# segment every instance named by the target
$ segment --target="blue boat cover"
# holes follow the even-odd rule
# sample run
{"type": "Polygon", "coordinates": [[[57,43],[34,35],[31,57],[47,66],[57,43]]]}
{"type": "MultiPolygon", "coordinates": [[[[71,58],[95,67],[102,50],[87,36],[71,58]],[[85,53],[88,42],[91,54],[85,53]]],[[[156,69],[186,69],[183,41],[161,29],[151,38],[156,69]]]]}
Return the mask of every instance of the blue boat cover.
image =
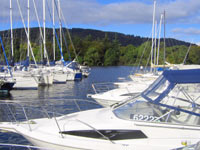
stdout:
{"type": "Polygon", "coordinates": [[[165,79],[172,83],[200,83],[200,69],[188,69],[186,70],[165,70],[163,73],[163,77],[164,75],[165,79]]]}

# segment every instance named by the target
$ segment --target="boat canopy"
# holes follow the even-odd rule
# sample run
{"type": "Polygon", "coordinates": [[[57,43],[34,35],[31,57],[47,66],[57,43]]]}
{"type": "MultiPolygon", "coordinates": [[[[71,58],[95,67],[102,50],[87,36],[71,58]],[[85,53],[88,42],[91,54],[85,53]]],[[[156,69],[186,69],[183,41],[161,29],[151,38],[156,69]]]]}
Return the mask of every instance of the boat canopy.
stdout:
{"type": "MultiPolygon", "coordinates": [[[[178,91],[179,90],[185,93],[183,94],[186,95],[187,95],[188,92],[191,93],[199,93],[200,73],[200,69],[189,69],[187,70],[165,70],[161,76],[150,86],[145,91],[141,93],[141,96],[146,100],[152,103],[157,104],[162,106],[167,107],[171,109],[175,109],[181,111],[183,111],[187,113],[191,113],[191,112],[178,108],[177,107],[172,105],[170,102],[166,103],[166,97],[170,95],[168,94],[174,92],[174,97],[177,96],[178,91]],[[190,90],[189,92],[188,89],[192,89],[192,91],[190,90]],[[177,87],[174,89],[175,85],[177,87]],[[186,90],[184,89],[187,89],[187,92],[185,92],[186,90]]],[[[195,101],[189,96],[183,96],[188,98],[187,99],[188,103],[189,101],[192,105],[192,107],[195,107],[196,105],[196,101],[195,101]]],[[[200,114],[192,113],[195,115],[196,115],[200,116],[200,114]]],[[[186,99],[182,99],[182,101],[186,101],[187,100],[186,99]]],[[[177,102],[179,100],[180,102],[180,99],[177,98],[177,102]]]]}
{"type": "Polygon", "coordinates": [[[200,69],[189,69],[187,70],[165,70],[161,76],[148,88],[141,94],[146,100],[157,103],[161,101],[174,87],[177,84],[185,84],[200,83],[200,69]],[[154,100],[148,97],[148,95],[152,95],[152,93],[156,93],[157,90],[159,90],[160,95],[156,98],[154,100]],[[161,91],[162,88],[162,93],[161,91]]]}
{"type": "Polygon", "coordinates": [[[181,84],[188,83],[200,83],[200,69],[188,69],[186,70],[165,70],[163,73],[163,77],[171,83],[175,83],[173,84],[179,83],[183,83],[181,84]]]}
{"type": "MultiPolygon", "coordinates": [[[[190,117],[190,115],[200,117],[200,69],[190,69],[186,70],[165,70],[162,75],[143,92],[137,96],[132,99],[115,106],[113,111],[115,115],[123,119],[131,119],[135,117],[135,115],[139,115],[148,116],[153,116],[156,121],[155,117],[169,116],[165,114],[173,114],[170,112],[174,112],[174,116],[177,114],[182,114],[178,116],[186,116],[190,117]],[[156,111],[160,111],[159,115],[155,114],[156,111]]],[[[187,117],[183,117],[186,118],[187,121],[187,117]]]]}

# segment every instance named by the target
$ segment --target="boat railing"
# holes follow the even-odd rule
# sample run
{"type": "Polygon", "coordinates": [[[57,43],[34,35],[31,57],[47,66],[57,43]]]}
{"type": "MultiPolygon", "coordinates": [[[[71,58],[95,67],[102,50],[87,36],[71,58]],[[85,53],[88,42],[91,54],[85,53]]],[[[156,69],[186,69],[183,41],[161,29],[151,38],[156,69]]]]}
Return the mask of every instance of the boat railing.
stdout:
{"type": "Polygon", "coordinates": [[[106,92],[110,90],[111,90],[115,89],[119,86],[111,82],[106,82],[104,83],[93,83],[92,85],[93,91],[94,89],[95,94],[106,92]]]}
{"type": "MultiPolygon", "coordinates": [[[[115,144],[115,142],[113,141],[108,137],[102,133],[94,127],[91,125],[85,122],[78,119],[74,119],[76,120],[67,120],[70,121],[75,121],[80,123],[88,127],[94,131],[98,134],[104,139],[107,140],[113,144],[115,144]]],[[[61,133],[61,132],[60,131],[60,133],[61,133]]],[[[63,138],[63,135],[62,136],[63,138]]]]}
{"type": "MultiPolygon", "coordinates": [[[[88,110],[86,109],[100,108],[101,106],[97,103],[90,100],[85,100],[77,99],[79,100],[71,99],[70,100],[66,100],[69,105],[65,108],[59,112],[59,108],[64,106],[62,105],[64,104],[62,103],[66,101],[64,100],[57,105],[51,104],[51,103],[46,107],[39,104],[31,104],[27,102],[19,103],[21,102],[15,101],[10,101],[0,102],[0,121],[3,122],[10,122],[14,124],[21,124],[19,123],[27,124],[27,126],[30,131],[32,130],[31,125],[34,124],[34,119],[43,118],[55,118],[55,122],[56,120],[57,122],[56,117],[79,111],[88,110]]],[[[59,125],[58,123],[58,127],[59,129],[59,125]]]]}
{"type": "MultiPolygon", "coordinates": [[[[53,116],[53,112],[47,110],[41,107],[42,108],[32,108],[32,106],[24,106],[23,104],[10,102],[1,102],[0,105],[1,111],[2,117],[1,115],[1,120],[6,120],[7,122],[18,123],[23,122],[25,121],[28,125],[28,126],[31,131],[31,127],[30,125],[34,122],[31,122],[31,119],[36,119],[30,115],[32,114],[32,115],[37,113],[37,118],[43,118],[41,117],[51,118],[53,116]]],[[[56,115],[61,115],[63,114],[56,113],[56,115]]],[[[54,114],[55,116],[55,113],[54,114]]]]}

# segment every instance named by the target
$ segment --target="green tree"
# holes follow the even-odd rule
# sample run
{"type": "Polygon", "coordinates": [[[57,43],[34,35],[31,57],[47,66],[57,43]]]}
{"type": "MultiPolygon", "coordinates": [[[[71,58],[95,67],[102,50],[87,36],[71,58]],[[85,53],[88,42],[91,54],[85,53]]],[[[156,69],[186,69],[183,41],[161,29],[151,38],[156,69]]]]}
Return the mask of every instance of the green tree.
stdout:
{"type": "Polygon", "coordinates": [[[98,51],[95,47],[90,47],[86,53],[85,58],[84,56],[84,60],[89,66],[93,66],[100,65],[100,59],[98,51]]]}
{"type": "Polygon", "coordinates": [[[188,55],[188,59],[186,61],[187,64],[200,64],[200,47],[198,46],[192,46],[188,55]]]}
{"type": "Polygon", "coordinates": [[[118,65],[120,52],[120,46],[117,40],[114,40],[110,48],[106,50],[106,52],[104,58],[104,64],[105,66],[118,65]]]}

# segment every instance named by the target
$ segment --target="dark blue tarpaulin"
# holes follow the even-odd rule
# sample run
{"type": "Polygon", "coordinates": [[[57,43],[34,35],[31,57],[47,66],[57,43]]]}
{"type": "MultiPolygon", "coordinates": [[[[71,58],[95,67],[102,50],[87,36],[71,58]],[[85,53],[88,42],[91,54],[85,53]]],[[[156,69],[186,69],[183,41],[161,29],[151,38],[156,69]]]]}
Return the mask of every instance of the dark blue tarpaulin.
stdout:
{"type": "Polygon", "coordinates": [[[164,78],[170,82],[175,83],[200,83],[200,69],[189,69],[185,70],[166,70],[163,72],[163,76],[166,77],[164,78]]]}

